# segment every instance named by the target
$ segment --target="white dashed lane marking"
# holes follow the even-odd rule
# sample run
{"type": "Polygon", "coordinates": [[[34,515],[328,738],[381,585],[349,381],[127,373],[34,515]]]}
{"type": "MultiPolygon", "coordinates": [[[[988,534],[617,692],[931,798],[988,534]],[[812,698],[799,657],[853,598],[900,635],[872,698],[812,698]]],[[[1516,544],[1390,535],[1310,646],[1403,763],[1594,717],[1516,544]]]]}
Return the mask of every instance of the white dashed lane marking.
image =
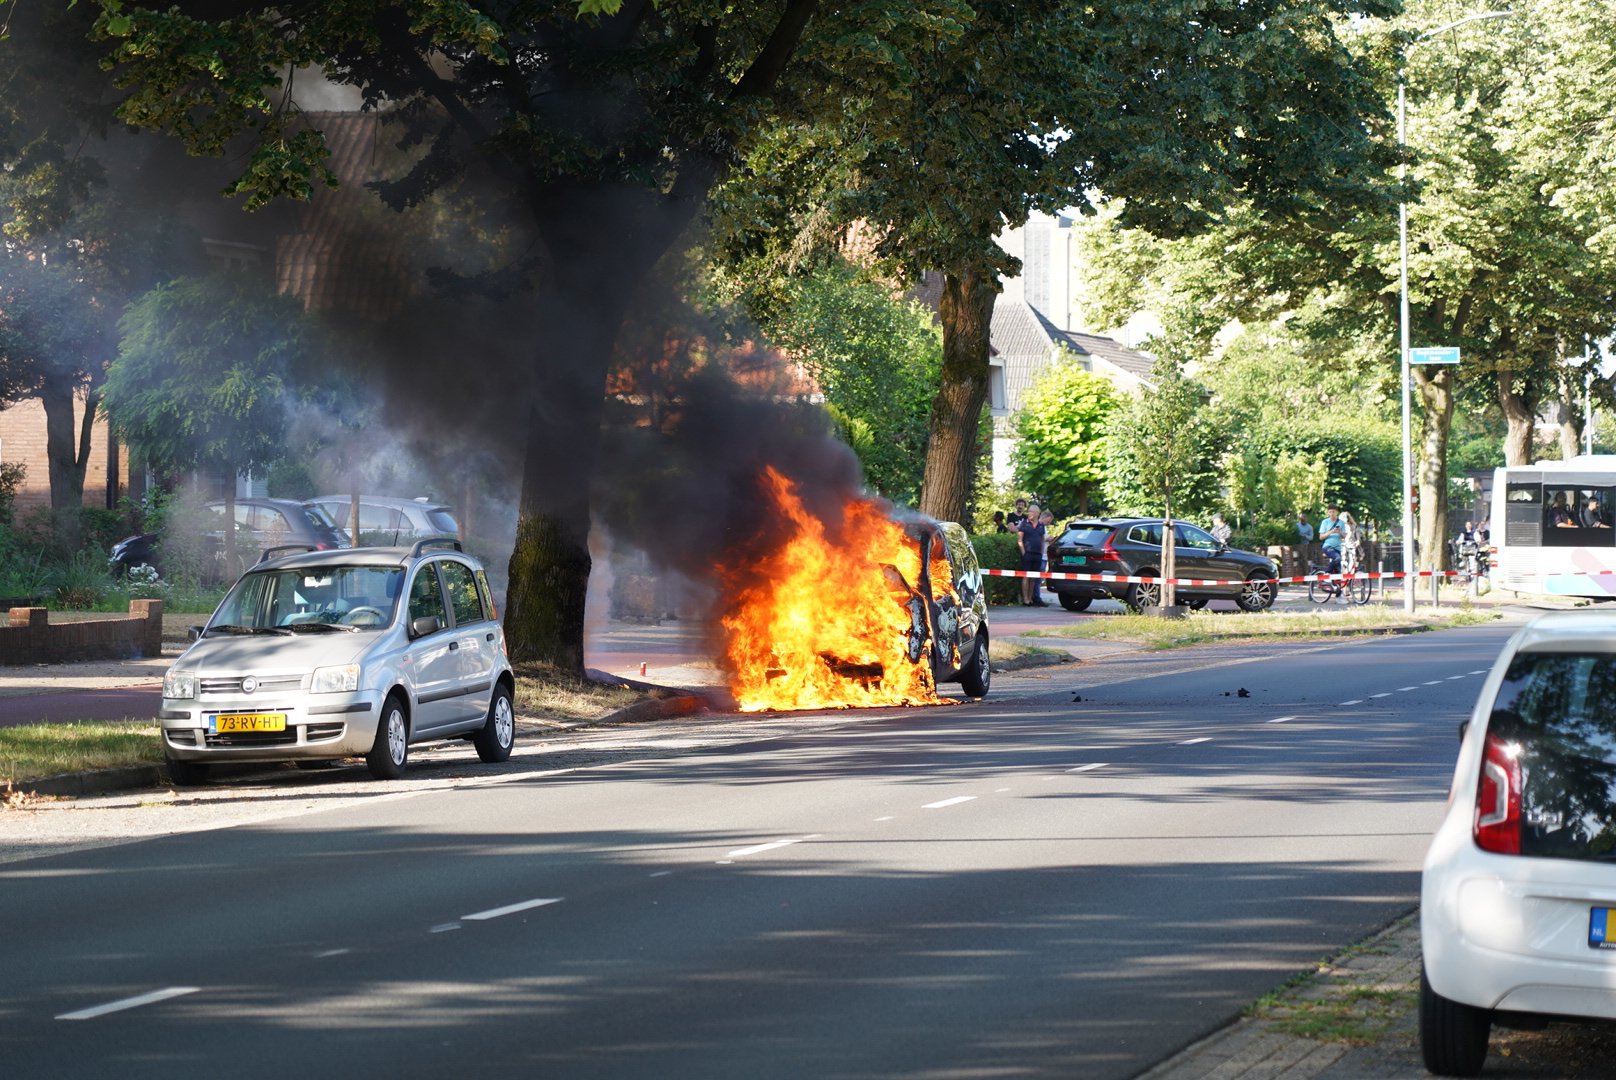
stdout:
{"type": "Polygon", "coordinates": [[[198,992],[201,988],[193,987],[169,987],[133,997],[119,1000],[73,1012],[58,1015],[54,1019],[71,1021],[92,1019],[103,1015],[156,1003],[178,997],[198,992]]]}
{"type": "Polygon", "coordinates": [[[937,809],[949,807],[974,800],[977,796],[960,796],[943,800],[925,805],[921,808],[928,809],[937,809]]]}
{"type": "Polygon", "coordinates": [[[1351,706],[1363,703],[1363,699],[1354,699],[1346,701],[1340,703],[1339,707],[1351,706]]]}
{"type": "Polygon", "coordinates": [[[1407,692],[1412,691],[1419,688],[1416,686],[1407,686],[1398,688],[1396,692],[1407,692]]]}
{"type": "Polygon", "coordinates": [[[1081,773],[1093,771],[1105,767],[1106,763],[1092,763],[1065,770],[1069,773],[1081,773]]]}
{"type": "Polygon", "coordinates": [[[560,902],[561,898],[537,898],[501,907],[462,916],[463,921],[484,921],[560,902]]]}
{"type": "Polygon", "coordinates": [[[1179,741],[1177,745],[1185,746],[1203,743],[1211,741],[1211,737],[1197,737],[1179,741]]]}
{"type": "Polygon", "coordinates": [[[1292,715],[1290,716],[1283,716],[1269,720],[1267,723],[1272,724],[1279,724],[1288,722],[1297,718],[1296,716],[1292,715]]]}
{"type": "Polygon", "coordinates": [[[1387,697],[1391,696],[1391,692],[1384,692],[1372,695],[1371,696],[1372,699],[1378,699],[1387,697]]]}
{"type": "Polygon", "coordinates": [[[769,842],[731,851],[726,856],[724,861],[740,858],[792,845],[817,838],[822,834],[809,835],[769,842]]]}

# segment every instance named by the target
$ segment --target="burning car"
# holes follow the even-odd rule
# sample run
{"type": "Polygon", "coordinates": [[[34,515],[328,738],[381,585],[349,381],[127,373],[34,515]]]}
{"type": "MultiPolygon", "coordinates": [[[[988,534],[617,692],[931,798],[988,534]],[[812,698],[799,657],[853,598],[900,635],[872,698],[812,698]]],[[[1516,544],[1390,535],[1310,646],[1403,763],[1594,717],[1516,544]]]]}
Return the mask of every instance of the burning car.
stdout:
{"type": "Polygon", "coordinates": [[[984,697],[990,686],[989,635],[980,569],[967,533],[958,524],[923,518],[895,519],[889,506],[874,499],[853,499],[842,508],[839,520],[827,524],[808,511],[790,480],[770,470],[765,484],[777,520],[786,521],[785,540],[740,567],[720,571],[724,668],[739,709],[747,711],[944,704],[936,689],[938,682],[958,680],[968,697],[984,697]]]}

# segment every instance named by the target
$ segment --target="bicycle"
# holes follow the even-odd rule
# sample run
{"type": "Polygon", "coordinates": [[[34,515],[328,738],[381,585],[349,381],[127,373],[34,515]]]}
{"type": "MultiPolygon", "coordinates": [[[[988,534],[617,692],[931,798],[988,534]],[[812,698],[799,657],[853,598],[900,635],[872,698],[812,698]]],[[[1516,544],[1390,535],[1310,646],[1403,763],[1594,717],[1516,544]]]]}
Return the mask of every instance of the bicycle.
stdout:
{"type": "Polygon", "coordinates": [[[1311,563],[1308,597],[1311,602],[1322,604],[1339,597],[1352,604],[1363,605],[1369,602],[1373,589],[1373,579],[1366,573],[1357,572],[1354,559],[1342,571],[1334,571],[1326,564],[1311,563]],[[1325,580],[1320,577],[1334,574],[1345,575],[1336,580],[1325,580]]]}

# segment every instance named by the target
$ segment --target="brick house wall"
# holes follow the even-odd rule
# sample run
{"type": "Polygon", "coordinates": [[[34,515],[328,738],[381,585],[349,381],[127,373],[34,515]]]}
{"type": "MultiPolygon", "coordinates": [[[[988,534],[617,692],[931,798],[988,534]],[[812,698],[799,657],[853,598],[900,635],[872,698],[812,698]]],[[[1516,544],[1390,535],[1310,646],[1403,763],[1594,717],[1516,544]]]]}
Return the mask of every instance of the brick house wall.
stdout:
{"type": "MultiPolygon", "coordinates": [[[[0,410],[0,463],[23,463],[27,473],[17,494],[15,509],[19,516],[36,507],[48,507],[50,503],[49,463],[46,451],[46,420],[43,405],[36,400],[26,399],[0,410]]],[[[129,489],[128,455],[119,448],[115,456],[116,468],[109,486],[109,451],[114,447],[104,417],[96,420],[92,428],[91,449],[85,477],[83,504],[90,507],[112,507],[129,489]]],[[[84,403],[80,401],[75,404],[75,422],[82,420],[84,403]]]]}

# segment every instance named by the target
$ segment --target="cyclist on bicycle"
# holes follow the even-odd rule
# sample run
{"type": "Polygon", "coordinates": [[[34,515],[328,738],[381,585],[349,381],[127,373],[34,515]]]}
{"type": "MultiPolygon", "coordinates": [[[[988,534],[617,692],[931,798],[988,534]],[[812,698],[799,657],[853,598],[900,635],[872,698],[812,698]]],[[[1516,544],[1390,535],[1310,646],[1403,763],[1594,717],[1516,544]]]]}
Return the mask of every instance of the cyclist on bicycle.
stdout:
{"type": "Polygon", "coordinates": [[[1327,507],[1327,516],[1319,523],[1318,533],[1324,555],[1328,563],[1330,574],[1337,574],[1341,572],[1341,562],[1345,533],[1345,529],[1340,517],[1340,508],[1333,504],[1327,507]]]}

